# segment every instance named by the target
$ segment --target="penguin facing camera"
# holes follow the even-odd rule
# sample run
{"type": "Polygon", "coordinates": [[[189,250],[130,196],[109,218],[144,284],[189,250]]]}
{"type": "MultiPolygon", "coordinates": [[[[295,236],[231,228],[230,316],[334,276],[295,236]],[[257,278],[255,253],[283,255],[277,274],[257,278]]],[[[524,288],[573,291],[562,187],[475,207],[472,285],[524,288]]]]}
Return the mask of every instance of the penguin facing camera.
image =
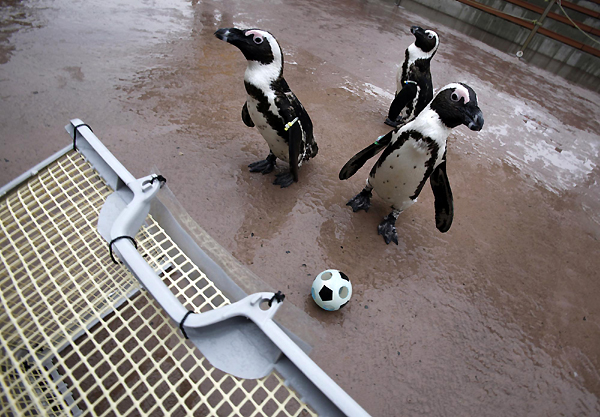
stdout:
{"type": "Polygon", "coordinates": [[[439,46],[439,37],[434,31],[422,29],[418,26],[411,26],[411,32],[415,37],[415,41],[405,51],[405,59],[397,74],[397,83],[396,94],[384,123],[390,126],[395,127],[408,122],[418,115],[433,98],[433,88],[430,70],[430,63],[439,46]]]}
{"type": "Polygon", "coordinates": [[[398,240],[395,223],[400,213],[415,203],[428,177],[435,199],[435,208],[436,226],[440,232],[445,233],[450,229],[453,218],[453,198],[446,170],[446,146],[447,138],[453,128],[463,124],[473,131],[478,131],[482,129],[484,122],[483,114],[478,106],[476,92],[464,83],[452,83],[442,88],[424,110],[412,121],[380,138],[350,159],[339,172],[339,179],[344,180],[350,178],[370,159],[386,148],[371,170],[364,189],[347,203],[356,212],[362,209],[368,211],[373,188],[378,195],[392,206],[392,212],[378,225],[378,233],[383,236],[387,245],[392,241],[398,245],[398,240]]]}
{"type": "Polygon", "coordinates": [[[283,77],[283,53],[274,36],[268,32],[256,29],[221,28],[214,33],[216,37],[237,47],[244,55],[247,60],[247,66],[244,77],[247,98],[241,113],[243,122],[249,127],[256,127],[268,144],[270,151],[265,160],[258,161],[249,165],[250,171],[267,174],[273,171],[277,158],[289,163],[289,171],[277,174],[273,184],[287,187],[298,180],[298,171],[303,162],[317,156],[318,148],[313,135],[313,127],[310,117],[283,77]]]}

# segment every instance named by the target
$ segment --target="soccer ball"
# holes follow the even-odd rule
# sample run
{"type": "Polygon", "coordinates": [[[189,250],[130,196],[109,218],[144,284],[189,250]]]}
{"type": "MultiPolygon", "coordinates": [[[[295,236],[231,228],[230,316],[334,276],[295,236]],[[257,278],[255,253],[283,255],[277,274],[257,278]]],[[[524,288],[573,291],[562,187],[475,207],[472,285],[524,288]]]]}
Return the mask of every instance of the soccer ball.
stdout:
{"type": "Polygon", "coordinates": [[[318,306],[326,310],[331,311],[338,310],[348,303],[352,295],[352,286],[348,277],[343,272],[333,269],[329,269],[320,273],[315,279],[312,285],[311,292],[312,297],[318,306]]]}

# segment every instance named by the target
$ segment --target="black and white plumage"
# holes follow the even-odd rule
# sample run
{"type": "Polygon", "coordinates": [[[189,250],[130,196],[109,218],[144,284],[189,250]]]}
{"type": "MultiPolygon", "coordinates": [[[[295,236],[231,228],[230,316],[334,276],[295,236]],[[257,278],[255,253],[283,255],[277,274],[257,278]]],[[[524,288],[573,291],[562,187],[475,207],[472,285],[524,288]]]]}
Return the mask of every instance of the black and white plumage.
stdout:
{"type": "Polygon", "coordinates": [[[398,244],[395,222],[399,214],[415,203],[429,177],[435,200],[436,227],[443,233],[449,230],[453,219],[453,198],[446,171],[446,139],[453,128],[463,124],[475,131],[481,130],[484,122],[483,115],[478,105],[476,94],[472,88],[463,83],[452,83],[441,89],[425,109],[412,121],[382,137],[350,159],[340,171],[339,178],[344,180],[352,176],[364,165],[366,161],[385,149],[372,169],[363,190],[347,203],[355,212],[362,209],[368,211],[373,188],[382,199],[391,205],[393,210],[378,227],[378,231],[384,238],[387,244],[392,241],[398,244]]]}
{"type": "Polygon", "coordinates": [[[413,26],[410,31],[415,37],[415,41],[405,51],[405,59],[397,74],[396,95],[390,107],[385,123],[394,127],[408,122],[418,115],[433,98],[433,87],[430,69],[430,63],[439,46],[439,36],[433,30],[425,30],[418,26],[413,26]]]}
{"type": "Polygon", "coordinates": [[[251,172],[261,172],[265,174],[272,172],[278,158],[289,163],[290,171],[277,175],[274,184],[286,187],[298,180],[298,170],[304,161],[316,156],[318,149],[313,133],[313,127],[310,117],[283,77],[283,53],[274,36],[266,31],[255,29],[221,28],[214,33],[216,37],[237,47],[244,55],[248,63],[245,73],[244,82],[248,98],[242,109],[242,119],[247,126],[257,128],[269,146],[270,152],[266,159],[249,165],[251,172]]]}

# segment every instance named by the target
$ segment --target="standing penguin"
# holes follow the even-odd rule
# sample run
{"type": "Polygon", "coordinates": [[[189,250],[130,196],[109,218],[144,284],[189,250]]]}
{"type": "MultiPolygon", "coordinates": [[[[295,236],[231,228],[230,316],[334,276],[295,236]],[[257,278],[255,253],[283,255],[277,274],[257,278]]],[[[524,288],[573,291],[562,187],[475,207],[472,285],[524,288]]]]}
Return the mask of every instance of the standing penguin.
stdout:
{"type": "Polygon", "coordinates": [[[395,127],[408,122],[418,115],[433,98],[433,88],[430,70],[430,63],[439,46],[439,38],[435,31],[422,29],[418,26],[411,26],[411,32],[415,37],[415,41],[405,50],[405,59],[397,74],[397,82],[396,95],[390,107],[387,118],[384,123],[390,126],[395,127]]]}
{"type": "Polygon", "coordinates": [[[350,159],[340,171],[339,178],[344,180],[350,177],[370,159],[382,150],[386,148],[372,169],[363,190],[347,203],[355,212],[362,209],[368,211],[373,188],[386,201],[391,204],[393,211],[378,225],[378,233],[383,236],[387,244],[392,241],[398,244],[395,222],[399,214],[415,203],[425,183],[429,177],[435,199],[436,227],[443,233],[449,230],[453,219],[453,202],[451,190],[446,171],[446,141],[451,129],[463,124],[475,131],[481,130],[484,122],[483,115],[478,105],[476,94],[471,87],[462,83],[451,83],[440,90],[430,104],[412,121],[382,137],[350,159]]]}
{"type": "Polygon", "coordinates": [[[244,55],[248,63],[245,73],[244,82],[247,93],[247,99],[242,109],[242,120],[248,126],[257,128],[269,146],[270,152],[266,159],[250,164],[250,171],[266,174],[273,171],[277,158],[289,163],[289,171],[277,175],[274,184],[285,188],[298,180],[298,170],[302,162],[316,156],[318,149],[313,133],[313,127],[310,117],[283,77],[283,53],[274,36],[268,32],[257,29],[242,30],[237,28],[221,28],[214,33],[216,37],[237,47],[244,55]]]}

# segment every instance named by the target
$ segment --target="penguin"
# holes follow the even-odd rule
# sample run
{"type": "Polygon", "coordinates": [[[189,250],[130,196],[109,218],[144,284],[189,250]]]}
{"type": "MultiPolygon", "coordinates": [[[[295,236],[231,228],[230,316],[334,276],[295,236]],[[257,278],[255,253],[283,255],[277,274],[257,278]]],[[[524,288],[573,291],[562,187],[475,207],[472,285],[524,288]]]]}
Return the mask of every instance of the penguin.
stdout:
{"type": "Polygon", "coordinates": [[[265,160],[258,161],[249,165],[250,171],[265,174],[272,172],[278,159],[289,163],[289,171],[278,174],[273,184],[287,187],[298,180],[298,171],[303,162],[315,157],[318,151],[318,147],[313,135],[313,125],[308,113],[291,90],[283,76],[283,53],[275,37],[267,31],[256,29],[220,28],[215,33],[216,37],[237,47],[244,55],[247,60],[244,82],[247,95],[246,101],[242,108],[242,121],[249,127],[256,127],[268,144],[270,151],[265,160]]]}
{"type": "Polygon", "coordinates": [[[412,26],[410,30],[415,37],[415,41],[405,51],[405,59],[397,74],[397,84],[395,97],[390,107],[387,118],[384,123],[390,126],[395,127],[408,122],[418,115],[433,98],[433,88],[430,70],[430,63],[439,46],[439,36],[433,30],[425,30],[418,26],[412,26]]]}
{"type": "Polygon", "coordinates": [[[398,245],[398,240],[395,224],[399,214],[414,204],[428,178],[435,198],[435,209],[436,227],[443,234],[450,229],[453,218],[453,198],[446,170],[446,140],[452,129],[462,124],[474,131],[481,131],[484,121],[483,115],[478,105],[476,93],[471,87],[462,83],[451,83],[442,88],[420,114],[410,122],[379,138],[372,144],[358,153],[347,162],[339,173],[340,180],[348,179],[362,167],[366,161],[385,149],[371,170],[364,189],[347,203],[356,212],[362,209],[368,211],[373,190],[392,207],[392,212],[378,225],[378,231],[388,245],[392,241],[398,245]]]}

